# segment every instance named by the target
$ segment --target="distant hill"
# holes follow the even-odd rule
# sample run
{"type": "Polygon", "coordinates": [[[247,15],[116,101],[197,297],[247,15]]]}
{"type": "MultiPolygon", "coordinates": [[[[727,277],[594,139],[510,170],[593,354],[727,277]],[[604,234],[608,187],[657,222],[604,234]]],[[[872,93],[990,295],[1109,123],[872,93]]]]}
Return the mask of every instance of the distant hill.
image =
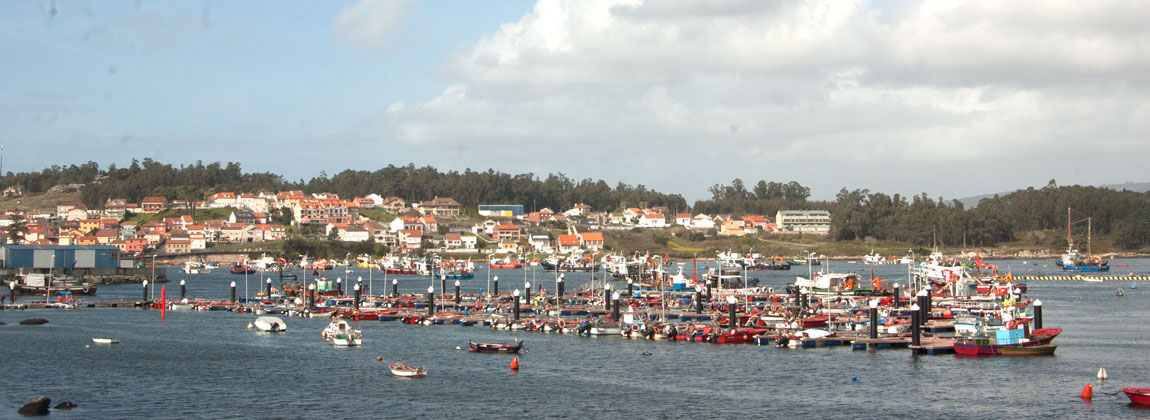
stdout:
{"type": "MultiPolygon", "coordinates": [[[[1129,182],[1128,183],[1103,185],[1099,188],[1107,188],[1119,191],[1125,190],[1142,193],[1150,192],[1150,182],[1139,183],[1129,182]]],[[[991,194],[986,194],[958,199],[966,208],[971,208],[976,207],[981,200],[985,198],[991,198],[996,195],[1001,196],[1011,193],[1015,191],[1008,191],[991,194]]]]}

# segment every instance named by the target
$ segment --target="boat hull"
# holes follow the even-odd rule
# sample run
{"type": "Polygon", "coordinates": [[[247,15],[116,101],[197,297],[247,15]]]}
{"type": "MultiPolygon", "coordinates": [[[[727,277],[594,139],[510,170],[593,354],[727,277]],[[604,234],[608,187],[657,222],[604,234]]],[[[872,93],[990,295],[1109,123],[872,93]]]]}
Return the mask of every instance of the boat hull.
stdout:
{"type": "Polygon", "coordinates": [[[417,379],[418,378],[426,378],[428,370],[424,367],[415,367],[404,365],[401,363],[394,363],[388,366],[392,375],[397,377],[417,379]]]}
{"type": "Polygon", "coordinates": [[[1150,405],[1150,389],[1142,388],[1123,388],[1122,392],[1126,393],[1132,404],[1143,405],[1150,405]]]}
{"type": "Polygon", "coordinates": [[[957,355],[968,356],[996,356],[1001,354],[1000,349],[1008,347],[1031,347],[1049,345],[1052,340],[1063,331],[1059,328],[1054,328],[1050,329],[1042,329],[1034,331],[1028,342],[1017,344],[981,344],[967,340],[954,342],[954,350],[957,355]]]}
{"type": "Polygon", "coordinates": [[[507,354],[518,353],[524,344],[521,342],[513,344],[495,343],[485,343],[469,342],[469,351],[480,353],[500,353],[507,354]]]}

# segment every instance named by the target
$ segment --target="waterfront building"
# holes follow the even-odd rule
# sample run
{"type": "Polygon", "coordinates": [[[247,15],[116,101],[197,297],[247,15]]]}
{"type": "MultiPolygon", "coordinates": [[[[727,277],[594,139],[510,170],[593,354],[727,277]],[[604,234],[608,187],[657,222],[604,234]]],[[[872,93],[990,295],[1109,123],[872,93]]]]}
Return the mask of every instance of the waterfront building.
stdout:
{"type": "Polygon", "coordinates": [[[831,215],[829,211],[823,210],[779,210],[776,215],[775,220],[779,231],[786,233],[800,233],[829,234],[830,229],[831,215]]]}
{"type": "Polygon", "coordinates": [[[481,205],[478,206],[478,215],[486,217],[499,217],[510,218],[519,216],[525,214],[524,207],[523,205],[502,204],[492,205],[481,205]]]}
{"type": "Polygon", "coordinates": [[[5,268],[47,269],[52,268],[114,268],[118,266],[117,260],[119,251],[116,246],[104,245],[78,246],[42,245],[2,245],[0,249],[0,260],[5,268]]]}

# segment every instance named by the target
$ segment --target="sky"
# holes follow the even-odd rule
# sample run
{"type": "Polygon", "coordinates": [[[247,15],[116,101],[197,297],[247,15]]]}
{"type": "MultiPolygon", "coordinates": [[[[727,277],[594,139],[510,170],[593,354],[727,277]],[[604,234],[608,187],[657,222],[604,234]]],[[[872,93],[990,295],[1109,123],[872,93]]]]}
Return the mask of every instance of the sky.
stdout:
{"type": "Polygon", "coordinates": [[[37,171],[49,166],[96,162],[105,167],[147,157],[164,163],[239,162],[246,172],[276,172],[291,180],[412,163],[447,170],[485,170],[621,182],[685,196],[689,202],[708,198],[713,184],[797,181],[810,188],[814,199],[832,199],[841,188],[954,198],[1047,185],[1097,185],[1150,180],[1150,1],[945,1],[577,0],[149,1],[58,1],[0,1],[0,133],[4,172],[37,171]]]}

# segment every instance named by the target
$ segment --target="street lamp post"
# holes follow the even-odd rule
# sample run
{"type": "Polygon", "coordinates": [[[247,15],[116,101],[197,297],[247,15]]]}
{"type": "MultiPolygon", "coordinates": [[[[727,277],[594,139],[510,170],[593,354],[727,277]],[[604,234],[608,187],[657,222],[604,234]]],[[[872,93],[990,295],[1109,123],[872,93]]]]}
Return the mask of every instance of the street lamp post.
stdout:
{"type": "Polygon", "coordinates": [[[154,296],[155,294],[155,289],[154,291],[156,281],[155,270],[155,260],[156,254],[152,254],[152,276],[151,285],[152,283],[151,291],[151,295],[154,296]]]}

